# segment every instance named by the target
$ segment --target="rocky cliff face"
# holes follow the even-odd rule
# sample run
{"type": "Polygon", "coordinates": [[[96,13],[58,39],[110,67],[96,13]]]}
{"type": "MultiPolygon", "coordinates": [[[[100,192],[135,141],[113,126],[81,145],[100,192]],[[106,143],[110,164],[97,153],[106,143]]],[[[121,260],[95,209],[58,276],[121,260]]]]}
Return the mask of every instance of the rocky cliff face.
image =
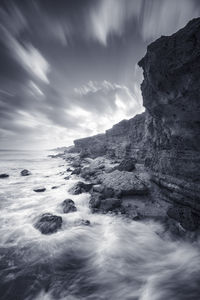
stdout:
{"type": "Polygon", "coordinates": [[[93,136],[75,140],[74,142],[75,148],[74,146],[74,151],[80,152],[83,157],[86,156],[93,158],[100,156],[102,156],[106,154],[107,147],[106,145],[105,134],[100,134],[93,136]]]}
{"type": "MultiPolygon", "coordinates": [[[[199,74],[200,64],[200,18],[191,21],[182,29],[171,36],[163,36],[148,46],[146,56],[139,62],[139,66],[143,68],[144,79],[141,88],[146,112],[129,120],[125,120],[115,125],[103,135],[75,141],[75,148],[81,151],[85,151],[94,157],[106,154],[109,156],[118,158],[129,157],[135,158],[139,161],[145,161],[145,166],[150,173],[152,179],[160,188],[163,198],[173,203],[175,207],[174,210],[170,211],[170,215],[179,221],[183,219],[197,220],[196,215],[200,215],[200,102],[200,78],[199,74]],[[187,208],[185,210],[179,209],[179,206],[187,208]]],[[[193,224],[193,228],[197,225],[193,224]]]]}
{"type": "Polygon", "coordinates": [[[200,81],[199,73],[200,61],[200,17],[188,23],[186,27],[169,37],[162,37],[148,46],[146,55],[139,63],[144,72],[144,80],[141,87],[143,96],[144,104],[147,110],[148,117],[152,125],[152,130],[148,135],[151,139],[151,150],[148,154],[146,164],[153,173],[154,180],[162,186],[168,197],[180,204],[185,204],[200,211],[199,181],[200,177],[200,81]]]}

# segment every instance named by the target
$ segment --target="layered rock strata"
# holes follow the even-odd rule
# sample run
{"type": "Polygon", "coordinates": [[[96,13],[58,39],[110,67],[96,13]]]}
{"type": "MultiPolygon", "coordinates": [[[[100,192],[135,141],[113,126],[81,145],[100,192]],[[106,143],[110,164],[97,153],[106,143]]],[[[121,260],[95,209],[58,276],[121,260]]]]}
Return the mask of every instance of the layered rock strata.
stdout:
{"type": "Polygon", "coordinates": [[[144,103],[146,109],[145,113],[138,115],[131,119],[122,121],[115,125],[104,134],[88,138],[75,141],[75,150],[91,157],[106,155],[110,157],[120,159],[126,157],[134,158],[138,162],[143,162],[151,177],[152,182],[154,182],[159,189],[160,193],[159,197],[172,203],[174,207],[170,210],[169,215],[179,220],[182,225],[188,217],[196,220],[191,228],[197,227],[200,223],[198,219],[200,215],[200,78],[199,74],[200,64],[200,17],[191,21],[182,29],[171,36],[163,36],[151,44],[147,48],[147,52],[143,59],[139,62],[139,66],[143,68],[144,79],[141,86],[144,103]],[[188,209],[181,209],[185,207],[188,209]]]}

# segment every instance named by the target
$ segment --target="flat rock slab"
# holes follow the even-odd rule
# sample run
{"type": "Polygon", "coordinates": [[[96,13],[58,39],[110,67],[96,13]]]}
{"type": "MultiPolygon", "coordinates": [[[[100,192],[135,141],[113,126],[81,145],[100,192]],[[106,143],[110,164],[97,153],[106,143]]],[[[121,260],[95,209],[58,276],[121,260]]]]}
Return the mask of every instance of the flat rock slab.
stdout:
{"type": "Polygon", "coordinates": [[[44,187],[38,187],[40,188],[36,188],[35,187],[34,192],[42,192],[46,191],[46,188],[44,187]]]}
{"type": "Polygon", "coordinates": [[[107,173],[105,174],[99,175],[99,178],[102,183],[105,187],[113,189],[114,191],[118,191],[120,192],[122,196],[127,195],[135,195],[146,194],[148,193],[148,189],[146,185],[133,173],[125,171],[120,171],[116,170],[111,173],[107,173]]]}

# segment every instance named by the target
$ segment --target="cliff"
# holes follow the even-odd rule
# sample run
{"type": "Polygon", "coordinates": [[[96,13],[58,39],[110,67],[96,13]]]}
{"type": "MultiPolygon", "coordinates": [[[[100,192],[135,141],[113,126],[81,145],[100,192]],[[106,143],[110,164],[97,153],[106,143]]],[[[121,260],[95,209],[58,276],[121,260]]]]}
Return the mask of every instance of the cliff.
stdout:
{"type": "Polygon", "coordinates": [[[200,191],[199,187],[200,171],[200,81],[199,73],[200,61],[200,18],[191,21],[181,30],[169,37],[162,37],[148,46],[146,56],[138,63],[143,69],[144,79],[141,86],[144,104],[153,125],[153,130],[148,133],[151,143],[146,162],[146,166],[153,172],[153,178],[164,190],[169,198],[180,204],[184,204],[196,210],[200,211],[200,191]]]}
{"type": "MultiPolygon", "coordinates": [[[[139,66],[143,68],[144,79],[141,86],[144,104],[146,112],[129,120],[124,120],[115,125],[104,134],[80,140],[75,141],[75,149],[80,152],[84,152],[94,157],[105,155],[118,158],[131,157],[135,159],[139,162],[144,162],[146,168],[151,176],[152,182],[155,182],[160,189],[161,194],[164,199],[173,203],[174,207],[169,211],[169,215],[178,221],[182,219],[194,219],[199,221],[200,209],[200,101],[200,78],[199,74],[200,64],[200,17],[191,21],[182,29],[171,36],[163,36],[151,44],[147,48],[147,52],[143,59],[139,62],[139,66]]],[[[194,223],[192,228],[199,224],[194,223]]]]}

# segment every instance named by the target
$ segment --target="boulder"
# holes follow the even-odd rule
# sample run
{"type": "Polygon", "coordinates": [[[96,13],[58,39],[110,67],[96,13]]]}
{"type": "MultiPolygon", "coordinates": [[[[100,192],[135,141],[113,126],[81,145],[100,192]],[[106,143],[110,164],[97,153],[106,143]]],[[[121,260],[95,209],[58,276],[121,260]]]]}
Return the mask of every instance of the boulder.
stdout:
{"type": "Polygon", "coordinates": [[[71,168],[67,168],[66,172],[67,171],[68,172],[72,172],[72,169],[71,168]]]}
{"type": "Polygon", "coordinates": [[[103,199],[100,201],[100,205],[99,209],[102,210],[100,211],[106,213],[110,211],[114,211],[114,210],[119,208],[121,207],[121,203],[122,203],[120,199],[114,198],[106,198],[108,199],[103,199]]]}
{"type": "Polygon", "coordinates": [[[64,213],[68,213],[77,211],[77,209],[73,200],[69,199],[67,199],[63,201],[62,204],[63,211],[64,213]]]}
{"type": "Polygon", "coordinates": [[[34,191],[35,192],[42,192],[46,191],[46,188],[44,187],[37,187],[39,188],[35,188],[34,191]]]}
{"type": "Polygon", "coordinates": [[[25,169],[24,168],[21,172],[21,176],[27,176],[31,175],[31,172],[29,170],[25,169]]]}
{"type": "Polygon", "coordinates": [[[73,187],[69,189],[69,193],[74,194],[72,195],[77,195],[82,193],[85,192],[89,192],[91,189],[93,185],[94,184],[87,184],[83,182],[80,181],[76,183],[73,187]]]}
{"type": "Polygon", "coordinates": [[[99,209],[102,198],[102,195],[99,193],[92,193],[91,198],[89,202],[89,206],[92,211],[93,212],[97,211],[99,209]]]}
{"type": "Polygon", "coordinates": [[[70,176],[68,176],[64,177],[65,180],[69,180],[70,178],[70,176]]]}
{"type": "Polygon", "coordinates": [[[131,158],[126,158],[128,159],[123,159],[117,168],[117,170],[122,171],[126,171],[130,172],[134,170],[135,168],[135,160],[131,158]]]}
{"type": "Polygon", "coordinates": [[[38,220],[34,225],[35,228],[39,230],[42,234],[51,234],[57,232],[57,230],[61,228],[62,224],[62,217],[54,215],[50,213],[45,213],[40,216],[38,220]]]}
{"type": "Polygon", "coordinates": [[[100,175],[99,178],[107,191],[111,190],[109,189],[112,189],[115,195],[116,194],[121,196],[130,195],[143,195],[148,194],[148,190],[147,185],[143,182],[134,174],[130,172],[116,170],[111,173],[108,173],[100,175]]]}
{"type": "Polygon", "coordinates": [[[1,173],[3,174],[0,174],[0,178],[3,179],[4,178],[8,178],[9,176],[9,175],[5,173],[1,173]]]}
{"type": "Polygon", "coordinates": [[[54,186],[50,189],[56,189],[60,186],[54,186]]]}

